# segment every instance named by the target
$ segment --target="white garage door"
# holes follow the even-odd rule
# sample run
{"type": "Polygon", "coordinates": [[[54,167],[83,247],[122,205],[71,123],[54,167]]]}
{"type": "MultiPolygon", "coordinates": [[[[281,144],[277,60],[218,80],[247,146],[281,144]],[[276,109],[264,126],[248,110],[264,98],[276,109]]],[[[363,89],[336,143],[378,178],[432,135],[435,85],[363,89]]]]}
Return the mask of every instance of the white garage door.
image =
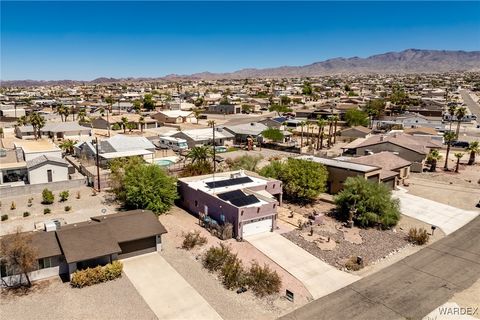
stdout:
{"type": "Polygon", "coordinates": [[[264,232],[268,232],[271,231],[272,227],[272,218],[262,220],[258,221],[249,223],[243,225],[243,237],[244,237],[264,232]]]}

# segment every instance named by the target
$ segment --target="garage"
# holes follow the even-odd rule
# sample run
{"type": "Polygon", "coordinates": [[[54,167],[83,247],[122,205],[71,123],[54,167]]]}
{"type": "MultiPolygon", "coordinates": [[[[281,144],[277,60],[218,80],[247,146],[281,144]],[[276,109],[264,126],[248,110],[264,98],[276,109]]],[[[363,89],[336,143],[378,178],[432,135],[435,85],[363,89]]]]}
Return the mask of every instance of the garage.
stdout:
{"type": "Polygon", "coordinates": [[[272,229],[273,222],[271,217],[270,217],[259,220],[254,220],[247,222],[243,225],[242,231],[243,237],[245,237],[265,232],[270,232],[272,229]]]}
{"type": "Polygon", "coordinates": [[[138,255],[156,251],[156,238],[154,235],[153,237],[149,237],[141,239],[119,243],[119,245],[122,251],[118,258],[126,258],[138,255]]]}

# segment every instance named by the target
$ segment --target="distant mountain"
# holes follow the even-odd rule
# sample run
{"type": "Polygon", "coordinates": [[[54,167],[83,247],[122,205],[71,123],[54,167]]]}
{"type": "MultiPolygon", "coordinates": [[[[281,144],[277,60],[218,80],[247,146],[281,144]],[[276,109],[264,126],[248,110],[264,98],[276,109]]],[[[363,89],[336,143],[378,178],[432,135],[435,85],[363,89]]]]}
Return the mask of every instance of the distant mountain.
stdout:
{"type": "Polygon", "coordinates": [[[118,79],[101,77],[91,81],[75,81],[71,80],[49,81],[19,80],[1,82],[1,86],[34,86],[88,84],[95,84],[119,82],[175,80],[188,79],[202,79],[206,80],[223,79],[262,78],[320,76],[326,75],[355,74],[404,74],[427,73],[439,73],[459,71],[471,71],[476,72],[480,71],[480,51],[455,51],[408,49],[400,52],[391,52],[375,55],[365,58],[354,57],[350,58],[336,58],[303,66],[285,66],[273,68],[259,69],[250,68],[228,73],[217,73],[205,72],[188,75],[180,75],[174,74],[156,78],[122,78],[118,79]]]}

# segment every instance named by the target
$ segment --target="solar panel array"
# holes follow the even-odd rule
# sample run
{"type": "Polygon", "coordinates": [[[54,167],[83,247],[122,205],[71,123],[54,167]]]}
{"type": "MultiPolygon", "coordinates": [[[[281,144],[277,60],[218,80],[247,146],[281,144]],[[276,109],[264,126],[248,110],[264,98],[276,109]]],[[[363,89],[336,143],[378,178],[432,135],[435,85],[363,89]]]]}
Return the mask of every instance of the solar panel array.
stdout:
{"type": "Polygon", "coordinates": [[[206,185],[210,188],[217,188],[230,186],[247,183],[254,181],[249,177],[239,177],[241,178],[236,178],[224,180],[208,182],[206,182],[206,185]]]}
{"type": "Polygon", "coordinates": [[[219,198],[226,201],[229,201],[233,199],[238,198],[244,197],[247,195],[240,190],[235,190],[227,192],[226,192],[219,194],[218,195],[219,198]]]}
{"type": "Polygon", "coordinates": [[[239,198],[231,199],[230,202],[234,205],[238,207],[241,207],[253,204],[260,202],[256,196],[254,195],[250,195],[239,198]]]}

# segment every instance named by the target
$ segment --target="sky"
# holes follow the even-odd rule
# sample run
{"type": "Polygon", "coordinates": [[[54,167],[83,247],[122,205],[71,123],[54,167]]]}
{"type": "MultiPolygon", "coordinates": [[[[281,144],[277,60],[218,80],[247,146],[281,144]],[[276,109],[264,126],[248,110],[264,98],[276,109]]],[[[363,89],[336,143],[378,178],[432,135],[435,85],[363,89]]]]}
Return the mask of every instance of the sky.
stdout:
{"type": "Polygon", "coordinates": [[[0,80],[30,79],[35,80],[92,80],[98,77],[158,77],[170,74],[189,74],[206,71],[215,72],[228,72],[246,68],[261,68],[288,65],[302,65],[337,57],[363,57],[391,51],[400,51],[408,48],[469,51],[480,50],[480,2],[380,2],[272,2],[139,2],[115,1],[101,2],[91,1],[79,2],[5,1],[1,0],[1,34],[0,80]]]}

